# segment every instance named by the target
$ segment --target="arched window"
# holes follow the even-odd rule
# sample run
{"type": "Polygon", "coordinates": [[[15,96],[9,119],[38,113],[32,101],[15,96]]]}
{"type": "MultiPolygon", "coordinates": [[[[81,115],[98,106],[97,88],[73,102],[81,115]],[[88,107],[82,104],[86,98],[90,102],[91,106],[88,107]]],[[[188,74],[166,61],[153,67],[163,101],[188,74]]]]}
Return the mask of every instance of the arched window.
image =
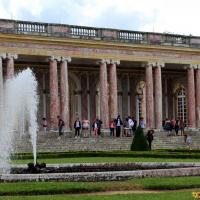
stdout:
{"type": "Polygon", "coordinates": [[[179,88],[181,89],[178,89],[176,93],[177,103],[177,111],[176,115],[178,119],[182,119],[186,124],[187,118],[186,102],[186,98],[185,89],[183,88],[179,88]]]}

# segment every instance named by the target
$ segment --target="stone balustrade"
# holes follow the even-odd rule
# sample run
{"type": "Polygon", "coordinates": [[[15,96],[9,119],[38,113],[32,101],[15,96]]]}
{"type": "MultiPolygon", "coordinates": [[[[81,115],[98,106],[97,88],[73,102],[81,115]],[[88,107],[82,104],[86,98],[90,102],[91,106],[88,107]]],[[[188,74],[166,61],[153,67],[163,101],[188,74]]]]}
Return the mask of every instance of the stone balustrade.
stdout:
{"type": "Polygon", "coordinates": [[[99,28],[82,26],[68,25],[48,23],[43,23],[24,21],[20,21],[1,19],[0,22],[0,33],[19,34],[39,35],[55,37],[60,37],[77,38],[86,39],[103,40],[118,41],[124,43],[148,44],[160,45],[173,46],[182,46],[187,47],[200,48],[200,37],[192,36],[180,35],[168,33],[164,33],[144,32],[123,30],[99,28]]]}

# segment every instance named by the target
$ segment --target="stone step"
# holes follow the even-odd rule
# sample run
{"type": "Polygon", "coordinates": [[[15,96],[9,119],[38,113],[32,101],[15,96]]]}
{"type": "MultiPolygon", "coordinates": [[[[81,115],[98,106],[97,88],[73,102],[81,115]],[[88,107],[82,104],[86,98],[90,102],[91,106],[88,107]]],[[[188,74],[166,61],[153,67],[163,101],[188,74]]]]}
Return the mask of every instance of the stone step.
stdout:
{"type": "MultiPolygon", "coordinates": [[[[92,137],[84,138],[78,138],[70,137],[66,134],[58,138],[58,133],[52,132],[45,133],[43,132],[39,132],[38,137],[37,143],[37,147],[38,151],[54,152],[55,151],[95,151],[118,150],[129,150],[133,139],[132,137],[122,137],[118,138],[114,137],[110,137],[109,134],[104,134],[104,137],[101,136],[97,138],[92,137]]],[[[169,149],[182,148],[186,148],[186,144],[184,142],[184,136],[167,136],[165,132],[156,132],[154,135],[154,140],[152,144],[153,149],[169,149]]],[[[30,137],[26,136],[16,137],[15,144],[15,152],[31,152],[32,148],[30,140],[30,137]]],[[[197,132],[191,132],[192,142],[192,148],[200,148],[200,134],[197,132]]]]}

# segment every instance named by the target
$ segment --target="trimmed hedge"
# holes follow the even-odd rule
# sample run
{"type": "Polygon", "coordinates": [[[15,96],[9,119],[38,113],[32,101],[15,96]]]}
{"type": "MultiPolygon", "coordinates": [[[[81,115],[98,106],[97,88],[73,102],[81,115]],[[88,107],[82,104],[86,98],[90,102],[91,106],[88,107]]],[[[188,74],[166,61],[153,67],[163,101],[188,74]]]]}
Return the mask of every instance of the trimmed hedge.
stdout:
{"type": "Polygon", "coordinates": [[[142,130],[141,126],[138,126],[137,131],[136,129],[135,135],[133,139],[133,141],[131,146],[131,150],[134,151],[148,151],[149,149],[149,147],[146,139],[144,135],[143,128],[142,130]]]}

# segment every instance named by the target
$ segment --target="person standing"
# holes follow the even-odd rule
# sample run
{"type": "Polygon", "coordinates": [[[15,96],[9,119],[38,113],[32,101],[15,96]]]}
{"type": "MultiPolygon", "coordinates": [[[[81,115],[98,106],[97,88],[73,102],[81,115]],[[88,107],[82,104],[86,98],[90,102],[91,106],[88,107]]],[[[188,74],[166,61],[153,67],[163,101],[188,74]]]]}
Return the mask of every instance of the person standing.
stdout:
{"type": "Polygon", "coordinates": [[[131,136],[132,135],[132,131],[134,124],[133,120],[132,120],[131,116],[128,116],[128,120],[129,130],[128,136],[131,136]]]}
{"type": "Polygon", "coordinates": [[[47,120],[44,116],[42,119],[42,124],[43,130],[46,134],[47,128],[47,120]]]}
{"type": "Polygon", "coordinates": [[[97,120],[98,132],[97,132],[99,136],[101,133],[101,128],[102,122],[98,117],[97,120]]]}
{"type": "Polygon", "coordinates": [[[98,137],[98,124],[96,120],[96,118],[92,125],[93,130],[95,138],[96,137],[98,137]]]}
{"type": "Polygon", "coordinates": [[[80,135],[81,123],[78,117],[77,117],[75,122],[74,122],[75,136],[75,137],[79,137],[80,135]]]}
{"type": "Polygon", "coordinates": [[[176,119],[176,122],[174,127],[176,135],[177,136],[178,136],[179,128],[179,121],[180,120],[176,119]]]}
{"type": "Polygon", "coordinates": [[[83,120],[82,121],[82,136],[84,137],[88,137],[88,134],[90,126],[90,121],[86,119],[85,119],[83,120]]]}
{"type": "Polygon", "coordinates": [[[191,147],[192,143],[192,139],[190,135],[188,133],[186,136],[186,144],[190,151],[191,150],[193,149],[191,147]]]}
{"type": "Polygon", "coordinates": [[[121,131],[121,125],[123,125],[122,121],[120,117],[120,116],[119,114],[115,120],[116,130],[116,137],[120,137],[121,131]]]}
{"type": "Polygon", "coordinates": [[[132,119],[134,124],[132,128],[133,133],[134,135],[137,128],[137,121],[133,116],[132,119]]]}
{"type": "Polygon", "coordinates": [[[149,144],[149,149],[151,149],[151,145],[154,138],[153,133],[154,135],[154,131],[153,130],[149,130],[147,133],[146,137],[149,144]]]}
{"type": "Polygon", "coordinates": [[[185,134],[184,133],[185,124],[183,120],[184,119],[180,119],[180,128],[181,136],[185,134]]]}
{"type": "Polygon", "coordinates": [[[114,134],[115,124],[115,119],[112,119],[110,122],[110,136],[113,136],[114,138],[114,134]]]}
{"type": "Polygon", "coordinates": [[[58,120],[58,124],[59,136],[63,135],[64,131],[64,127],[65,125],[64,121],[59,117],[61,116],[57,116],[58,120]]]}
{"type": "Polygon", "coordinates": [[[130,130],[129,126],[129,122],[127,121],[130,120],[126,117],[123,123],[124,131],[125,138],[126,137],[130,136],[129,135],[129,130],[130,130]]]}
{"type": "Polygon", "coordinates": [[[146,127],[146,125],[143,117],[141,117],[139,122],[139,126],[143,129],[147,128],[146,127]]]}

